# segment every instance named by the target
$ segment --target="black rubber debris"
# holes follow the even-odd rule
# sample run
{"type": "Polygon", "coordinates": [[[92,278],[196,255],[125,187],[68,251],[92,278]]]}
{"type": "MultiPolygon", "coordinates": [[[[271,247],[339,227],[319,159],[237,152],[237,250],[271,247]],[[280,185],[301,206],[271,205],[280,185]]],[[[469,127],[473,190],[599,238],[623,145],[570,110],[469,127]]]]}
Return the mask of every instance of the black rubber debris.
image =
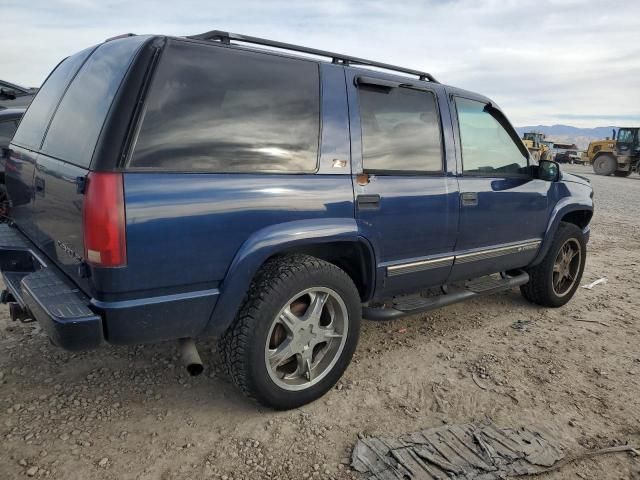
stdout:
{"type": "Polygon", "coordinates": [[[357,442],[352,455],[352,466],[371,480],[397,480],[465,479],[490,480],[512,476],[531,475],[545,471],[564,458],[565,449],[558,441],[539,431],[527,427],[511,428],[500,428],[490,424],[477,425],[471,424],[461,424],[438,427],[404,435],[398,438],[364,437],[357,442]]]}

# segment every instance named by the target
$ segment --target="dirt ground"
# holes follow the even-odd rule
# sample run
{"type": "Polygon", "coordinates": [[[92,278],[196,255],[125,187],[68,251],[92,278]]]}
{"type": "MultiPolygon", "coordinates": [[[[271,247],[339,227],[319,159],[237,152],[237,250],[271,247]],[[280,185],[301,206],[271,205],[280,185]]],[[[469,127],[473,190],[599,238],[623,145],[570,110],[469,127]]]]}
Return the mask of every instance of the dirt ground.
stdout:
{"type": "MultiPolygon", "coordinates": [[[[589,290],[582,288],[567,306],[553,311],[527,304],[516,290],[389,323],[365,322],[356,356],[340,384],[320,401],[290,412],[272,412],[245,400],[216,367],[214,343],[201,343],[207,374],[191,379],[179,364],[174,343],[132,347],[108,347],[76,355],[51,346],[36,324],[11,323],[6,306],[0,307],[0,478],[119,479],[361,478],[348,465],[351,450],[360,433],[393,435],[439,425],[492,419],[499,426],[534,425],[557,435],[573,452],[640,441],[640,217],[640,178],[595,177],[587,167],[571,166],[569,170],[587,175],[593,181],[597,205],[583,284],[606,276],[609,282],[589,290]]],[[[548,479],[640,479],[640,459],[624,453],[583,460],[541,477],[548,479]]]]}

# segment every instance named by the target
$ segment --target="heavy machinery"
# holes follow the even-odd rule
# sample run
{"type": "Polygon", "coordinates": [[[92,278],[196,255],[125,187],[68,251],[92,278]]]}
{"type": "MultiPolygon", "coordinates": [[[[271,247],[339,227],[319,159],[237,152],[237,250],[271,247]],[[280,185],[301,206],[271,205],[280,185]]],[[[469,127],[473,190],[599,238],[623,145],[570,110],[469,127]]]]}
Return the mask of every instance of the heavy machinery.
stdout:
{"type": "Polygon", "coordinates": [[[613,175],[627,178],[633,171],[640,172],[640,127],[624,127],[619,129],[616,138],[615,129],[612,140],[601,140],[590,143],[586,155],[587,160],[592,164],[594,172],[599,175],[613,175]]]}
{"type": "Polygon", "coordinates": [[[615,152],[616,141],[611,139],[608,137],[604,140],[598,140],[590,142],[588,148],[585,152],[584,158],[587,163],[593,163],[593,160],[598,156],[602,154],[611,154],[615,152]]]}
{"type": "Polygon", "coordinates": [[[537,162],[541,160],[551,160],[551,148],[549,144],[553,142],[546,142],[544,134],[536,132],[525,132],[523,135],[523,142],[529,151],[533,159],[537,162]]]}

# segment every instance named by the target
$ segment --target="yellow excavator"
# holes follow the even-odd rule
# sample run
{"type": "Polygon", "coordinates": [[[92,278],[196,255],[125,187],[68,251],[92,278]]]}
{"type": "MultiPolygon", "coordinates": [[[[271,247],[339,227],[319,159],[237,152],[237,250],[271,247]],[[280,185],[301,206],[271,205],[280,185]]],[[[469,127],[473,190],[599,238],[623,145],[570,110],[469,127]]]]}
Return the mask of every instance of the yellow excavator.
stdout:
{"type": "Polygon", "coordinates": [[[601,140],[595,141],[590,143],[585,155],[585,160],[592,164],[594,172],[599,175],[609,175],[613,174],[620,177],[626,177],[635,171],[640,173],[640,127],[626,127],[618,129],[617,137],[614,129],[612,139],[601,140]]]}
{"type": "Polygon", "coordinates": [[[533,159],[537,162],[541,160],[551,160],[551,153],[550,142],[545,141],[545,135],[537,132],[524,132],[522,140],[529,151],[533,159]]]}

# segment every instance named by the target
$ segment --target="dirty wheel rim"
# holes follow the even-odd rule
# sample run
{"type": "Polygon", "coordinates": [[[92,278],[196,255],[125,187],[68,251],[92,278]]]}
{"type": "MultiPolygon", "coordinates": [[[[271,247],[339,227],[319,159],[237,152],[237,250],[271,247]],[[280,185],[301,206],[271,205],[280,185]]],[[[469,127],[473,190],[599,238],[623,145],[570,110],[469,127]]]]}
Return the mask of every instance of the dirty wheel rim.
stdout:
{"type": "Polygon", "coordinates": [[[345,346],[349,324],[347,308],[341,297],[332,289],[321,287],[314,287],[302,291],[287,301],[273,321],[267,336],[265,352],[265,364],[270,377],[275,384],[286,390],[303,390],[320,382],[333,368],[339,359],[345,346]]]}
{"type": "Polygon", "coordinates": [[[582,258],[582,249],[580,243],[575,239],[571,238],[566,241],[559,250],[554,263],[552,274],[552,284],[554,292],[557,296],[562,297],[568,294],[572,289],[577,281],[577,277],[581,266],[582,258]]]}

